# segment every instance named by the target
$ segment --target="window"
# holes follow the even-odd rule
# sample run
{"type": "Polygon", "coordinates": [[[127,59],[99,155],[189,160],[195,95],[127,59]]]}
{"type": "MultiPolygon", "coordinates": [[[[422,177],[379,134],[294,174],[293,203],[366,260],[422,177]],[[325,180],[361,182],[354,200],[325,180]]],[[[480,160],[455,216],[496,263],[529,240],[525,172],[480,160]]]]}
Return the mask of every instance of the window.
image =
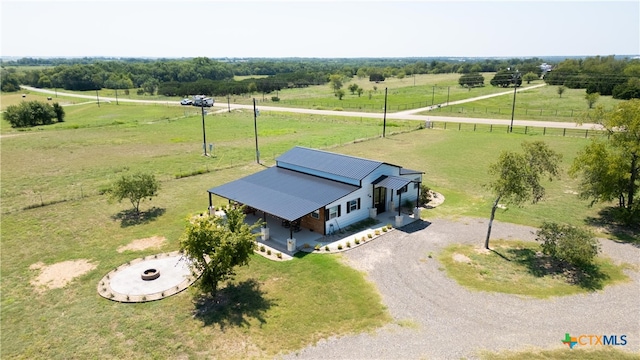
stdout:
{"type": "Polygon", "coordinates": [[[414,189],[420,188],[419,187],[421,181],[420,177],[414,179],[414,189]]]}
{"type": "Polygon", "coordinates": [[[347,213],[350,213],[351,211],[355,211],[359,209],[360,209],[360,198],[353,200],[347,202],[347,213]]]}
{"type": "Polygon", "coordinates": [[[407,192],[408,188],[408,185],[406,185],[401,188],[397,190],[397,195],[400,195],[402,193],[407,192]]]}
{"type": "Polygon", "coordinates": [[[320,214],[319,210],[316,210],[311,213],[311,217],[315,219],[319,219],[319,212],[320,214]]]}
{"type": "Polygon", "coordinates": [[[338,205],[327,209],[327,219],[325,220],[328,220],[336,218],[340,216],[340,205],[338,205]]]}

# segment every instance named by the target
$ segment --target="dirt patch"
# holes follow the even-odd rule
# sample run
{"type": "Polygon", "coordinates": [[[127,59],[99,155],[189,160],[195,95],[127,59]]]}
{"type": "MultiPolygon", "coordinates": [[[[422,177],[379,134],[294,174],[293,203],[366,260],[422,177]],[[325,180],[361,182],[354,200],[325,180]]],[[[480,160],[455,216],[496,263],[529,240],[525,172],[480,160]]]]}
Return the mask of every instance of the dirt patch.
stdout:
{"type": "Polygon", "coordinates": [[[135,240],[128,244],[124,246],[118,247],[117,252],[121,253],[128,250],[133,251],[139,251],[144,250],[150,248],[158,248],[162,246],[166,241],[166,237],[157,236],[153,236],[153,237],[135,240]]]}
{"type": "Polygon", "coordinates": [[[452,256],[453,260],[457,262],[471,263],[471,259],[465,255],[458,253],[454,253],[452,256]]]}
{"type": "Polygon", "coordinates": [[[40,274],[30,282],[38,292],[43,292],[47,290],[64,287],[75,278],[80,276],[96,268],[98,266],[89,262],[90,260],[82,259],[57,263],[47,266],[40,262],[31,265],[29,268],[33,270],[40,270],[40,274]]]}

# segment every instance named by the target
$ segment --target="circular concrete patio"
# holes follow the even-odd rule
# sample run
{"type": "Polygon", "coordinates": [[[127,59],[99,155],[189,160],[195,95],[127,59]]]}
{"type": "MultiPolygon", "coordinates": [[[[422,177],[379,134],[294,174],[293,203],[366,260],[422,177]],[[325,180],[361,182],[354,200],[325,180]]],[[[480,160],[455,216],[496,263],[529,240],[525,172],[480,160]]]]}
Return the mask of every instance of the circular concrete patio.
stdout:
{"type": "Polygon", "coordinates": [[[187,257],[178,252],[173,252],[147,256],[133,260],[113,270],[104,276],[100,281],[97,288],[98,292],[101,296],[110,300],[121,302],[144,302],[158,300],[174,295],[186,289],[197,280],[198,276],[194,276],[190,267],[190,262],[187,257]],[[152,273],[160,276],[156,276],[148,277],[152,273]],[[149,279],[144,281],[143,277],[149,279]]]}

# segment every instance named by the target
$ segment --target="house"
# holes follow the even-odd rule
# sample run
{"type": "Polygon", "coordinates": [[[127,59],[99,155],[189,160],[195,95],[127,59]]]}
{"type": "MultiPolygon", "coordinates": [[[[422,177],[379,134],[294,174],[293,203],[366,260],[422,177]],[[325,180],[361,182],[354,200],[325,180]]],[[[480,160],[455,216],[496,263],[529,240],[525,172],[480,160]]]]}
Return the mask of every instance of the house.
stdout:
{"type": "Polygon", "coordinates": [[[296,147],[277,157],[275,166],[245,177],[208,190],[210,208],[212,204],[212,196],[216,195],[245,205],[262,213],[266,222],[268,214],[286,222],[326,235],[357,222],[387,211],[398,212],[397,216],[402,216],[398,206],[408,202],[417,204],[423,172],[403,168],[397,165],[324,151],[301,147],[296,147]]]}

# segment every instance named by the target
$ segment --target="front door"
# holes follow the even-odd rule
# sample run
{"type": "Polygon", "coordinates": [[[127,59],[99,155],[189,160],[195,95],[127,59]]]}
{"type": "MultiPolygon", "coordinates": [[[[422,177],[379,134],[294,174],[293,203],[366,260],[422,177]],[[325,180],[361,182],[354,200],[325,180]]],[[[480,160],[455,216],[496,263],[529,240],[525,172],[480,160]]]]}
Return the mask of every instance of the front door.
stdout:
{"type": "Polygon", "coordinates": [[[385,212],[386,208],[385,206],[386,202],[386,188],[384,187],[376,187],[378,188],[374,188],[374,206],[377,210],[377,214],[381,214],[381,213],[385,212]]]}

